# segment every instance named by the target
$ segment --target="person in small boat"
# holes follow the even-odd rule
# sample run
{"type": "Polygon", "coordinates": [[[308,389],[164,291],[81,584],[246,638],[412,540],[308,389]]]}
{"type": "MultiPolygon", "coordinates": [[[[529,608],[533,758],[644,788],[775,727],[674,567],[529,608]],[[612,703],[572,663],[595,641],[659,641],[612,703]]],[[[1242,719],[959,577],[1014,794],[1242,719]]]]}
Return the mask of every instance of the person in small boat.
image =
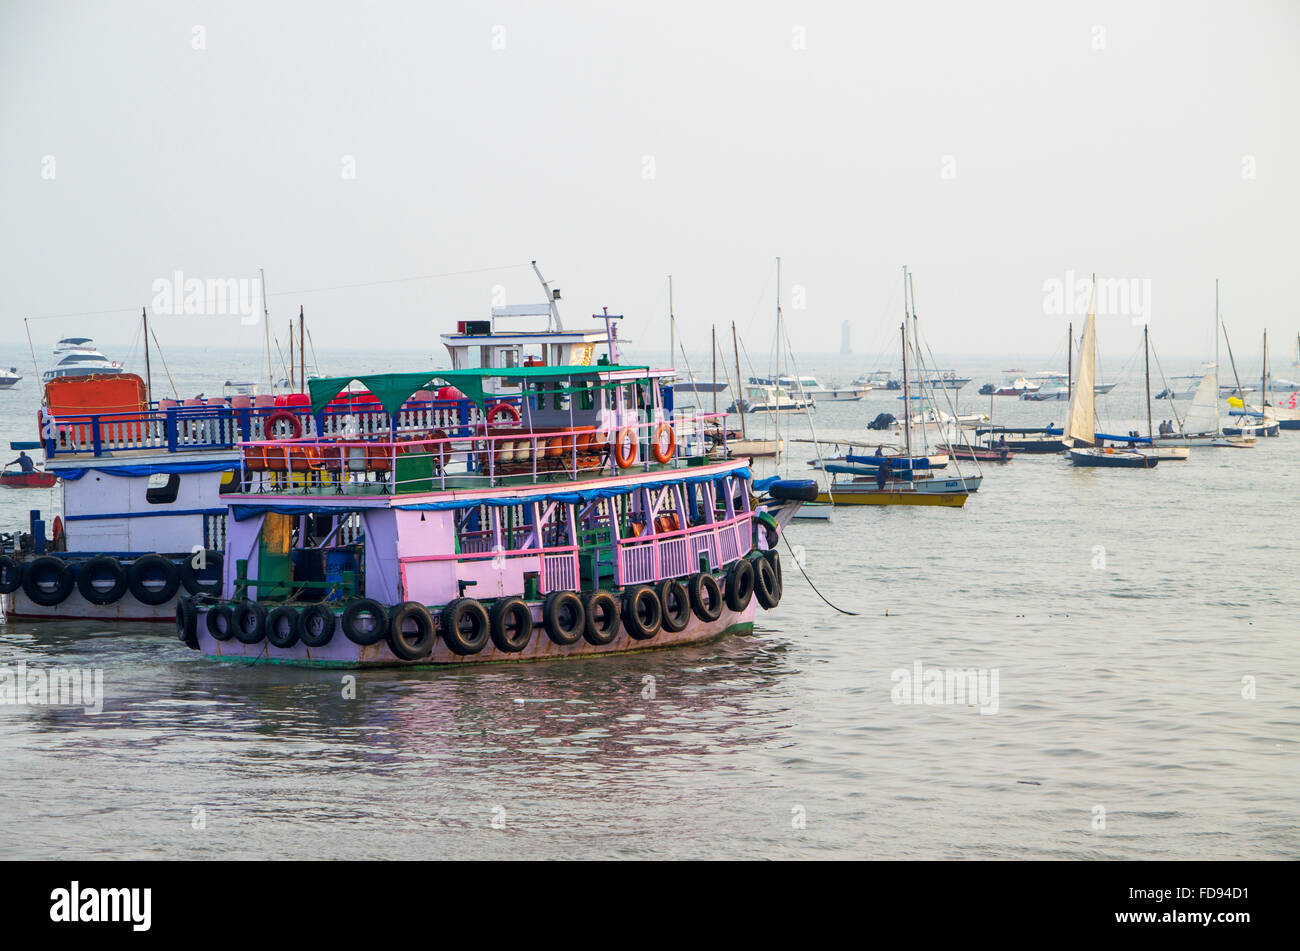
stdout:
{"type": "Polygon", "coordinates": [[[20,451],[19,457],[5,466],[6,470],[9,466],[18,465],[23,473],[31,473],[35,471],[35,465],[32,459],[27,455],[25,451],[20,451]]]}
{"type": "Polygon", "coordinates": [[[1001,452],[1005,452],[1008,448],[1006,440],[1005,435],[1001,435],[996,445],[997,450],[1001,452]]]}

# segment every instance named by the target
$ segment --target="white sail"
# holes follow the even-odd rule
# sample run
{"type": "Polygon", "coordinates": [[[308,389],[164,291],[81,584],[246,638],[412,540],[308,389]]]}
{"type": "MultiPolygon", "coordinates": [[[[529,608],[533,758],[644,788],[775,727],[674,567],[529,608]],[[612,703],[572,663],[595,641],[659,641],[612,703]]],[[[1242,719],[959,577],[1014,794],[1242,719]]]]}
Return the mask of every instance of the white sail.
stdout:
{"type": "Polygon", "coordinates": [[[1092,446],[1096,431],[1095,421],[1095,288],[1094,284],[1094,304],[1089,308],[1079,352],[1079,364],[1069,409],[1068,423],[1065,435],[1075,445],[1092,446]]]}
{"type": "Polygon", "coordinates": [[[1211,368],[1202,379],[1196,390],[1189,410],[1183,421],[1183,430],[1186,435],[1219,434],[1221,426],[1218,403],[1218,386],[1217,369],[1211,368]]]}

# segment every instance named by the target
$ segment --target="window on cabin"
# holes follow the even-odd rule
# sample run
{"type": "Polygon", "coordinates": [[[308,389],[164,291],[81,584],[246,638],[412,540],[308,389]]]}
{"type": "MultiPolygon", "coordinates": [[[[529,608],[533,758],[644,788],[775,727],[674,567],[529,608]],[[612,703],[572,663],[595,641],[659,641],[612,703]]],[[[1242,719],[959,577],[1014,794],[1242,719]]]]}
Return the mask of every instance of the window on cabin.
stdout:
{"type": "Polygon", "coordinates": [[[180,485],[180,476],[175,473],[168,474],[160,473],[150,474],[146,494],[146,501],[151,504],[168,504],[176,501],[180,485]]]}
{"type": "Polygon", "coordinates": [[[504,361],[505,368],[514,368],[518,366],[519,356],[519,351],[516,349],[507,349],[503,351],[504,361]]]}
{"type": "Polygon", "coordinates": [[[578,389],[578,409],[581,411],[592,411],[595,407],[595,397],[594,384],[586,381],[580,381],[575,384],[578,389]]]}

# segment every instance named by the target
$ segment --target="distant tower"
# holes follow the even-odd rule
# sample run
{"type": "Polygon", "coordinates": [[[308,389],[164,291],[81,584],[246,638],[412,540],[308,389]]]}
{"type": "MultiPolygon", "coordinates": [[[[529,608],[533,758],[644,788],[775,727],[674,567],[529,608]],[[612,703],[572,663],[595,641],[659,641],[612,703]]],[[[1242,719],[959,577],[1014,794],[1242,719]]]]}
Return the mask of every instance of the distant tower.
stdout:
{"type": "Polygon", "coordinates": [[[844,320],[842,323],[841,346],[840,354],[844,356],[852,355],[852,350],[850,340],[850,321],[844,320]]]}

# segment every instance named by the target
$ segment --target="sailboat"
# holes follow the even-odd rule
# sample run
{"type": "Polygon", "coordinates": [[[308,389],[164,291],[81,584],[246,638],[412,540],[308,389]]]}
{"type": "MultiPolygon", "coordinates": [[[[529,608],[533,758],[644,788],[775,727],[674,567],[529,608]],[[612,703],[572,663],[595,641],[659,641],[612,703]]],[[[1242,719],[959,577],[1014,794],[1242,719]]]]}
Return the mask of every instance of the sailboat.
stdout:
{"type": "Polygon", "coordinates": [[[1300,410],[1296,404],[1296,393],[1292,392],[1289,399],[1276,406],[1270,398],[1271,376],[1269,370],[1268,337],[1266,329],[1263,336],[1263,352],[1261,370],[1261,397],[1260,406],[1247,405],[1239,394],[1228,398],[1230,408],[1229,415],[1238,419],[1238,425],[1225,428],[1225,433],[1239,435],[1278,436],[1280,429],[1300,429],[1300,410]]]}
{"type": "MultiPolygon", "coordinates": [[[[1071,398],[1065,436],[1070,447],[1067,451],[1070,463],[1082,467],[1129,468],[1153,468],[1160,462],[1156,454],[1140,452],[1136,448],[1120,449],[1104,445],[1105,438],[1122,439],[1126,437],[1110,437],[1097,431],[1096,423],[1094,382],[1095,378],[1096,344],[1095,311],[1096,283],[1094,274],[1092,300],[1087,317],[1079,350],[1079,367],[1071,398]]],[[[1130,438],[1130,447],[1136,441],[1130,438]]]]}
{"type": "Polygon", "coordinates": [[[1219,410],[1218,353],[1218,340],[1220,327],[1218,281],[1216,280],[1215,345],[1215,361],[1209,365],[1195,390],[1187,414],[1180,421],[1175,417],[1180,429],[1179,435],[1156,440],[1156,446],[1190,446],[1225,448],[1253,448],[1256,441],[1254,435],[1231,435],[1224,432],[1219,410]]]}
{"type": "MultiPolygon", "coordinates": [[[[963,476],[955,462],[956,477],[935,476],[928,453],[914,454],[912,442],[912,414],[905,411],[903,419],[904,455],[848,455],[842,465],[826,463],[824,468],[835,477],[826,490],[818,494],[817,501],[841,505],[927,505],[951,507],[963,507],[969,495],[977,491],[982,481],[982,475],[963,476]],[[872,475],[854,474],[854,470],[864,473],[872,470],[872,475]],[[841,474],[850,476],[849,480],[841,479],[841,474]]],[[[902,398],[906,407],[910,396],[908,321],[912,322],[915,337],[916,320],[910,272],[904,267],[904,292],[905,318],[900,327],[903,358],[902,398]]]]}

